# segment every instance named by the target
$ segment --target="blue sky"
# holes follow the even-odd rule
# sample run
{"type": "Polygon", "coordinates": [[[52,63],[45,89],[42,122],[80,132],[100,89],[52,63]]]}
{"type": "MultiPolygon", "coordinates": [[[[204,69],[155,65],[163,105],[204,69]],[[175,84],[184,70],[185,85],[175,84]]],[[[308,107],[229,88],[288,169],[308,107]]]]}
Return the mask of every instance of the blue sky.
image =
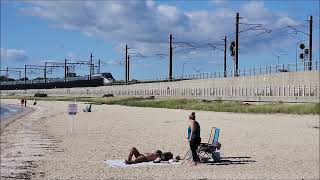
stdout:
{"type": "MultiPolygon", "coordinates": [[[[146,57],[131,57],[131,78],[138,79],[144,79],[160,77],[166,77],[168,70],[168,60],[155,54],[168,54],[168,34],[173,33],[174,42],[186,42],[194,46],[203,48],[191,49],[187,46],[174,49],[173,75],[181,75],[184,65],[184,74],[195,73],[197,69],[201,72],[223,71],[223,53],[208,46],[200,46],[208,43],[222,44],[221,40],[226,33],[228,41],[228,48],[234,37],[236,12],[240,13],[242,23],[249,23],[260,24],[265,28],[274,31],[255,36],[264,31],[247,31],[240,34],[240,41],[239,67],[242,68],[273,64],[277,62],[275,56],[283,52],[287,55],[280,56],[280,63],[294,63],[296,59],[296,43],[305,38],[306,45],[308,37],[300,33],[296,34],[286,26],[292,25],[304,32],[308,32],[308,24],[307,20],[311,14],[314,20],[313,59],[319,61],[319,2],[310,0],[306,1],[235,1],[221,0],[199,1],[192,0],[176,1],[137,1],[121,0],[117,1],[1,1],[1,70],[7,67],[22,67],[26,64],[44,65],[44,61],[57,61],[62,62],[66,58],[70,60],[88,60],[92,51],[95,60],[99,59],[103,61],[101,71],[113,73],[116,79],[124,79],[124,48],[126,43],[130,48],[129,53],[133,56],[139,53],[146,57]]],[[[82,66],[75,69],[76,73],[80,75],[88,74],[88,68],[82,66]]],[[[48,77],[63,76],[62,70],[56,69],[48,77]]],[[[232,70],[232,59],[228,50],[228,70],[232,70]]],[[[42,76],[42,73],[34,73],[29,78],[42,76]]],[[[242,24],[239,29],[243,30],[251,26],[242,24]]],[[[10,77],[18,77],[13,72],[10,77]]]]}

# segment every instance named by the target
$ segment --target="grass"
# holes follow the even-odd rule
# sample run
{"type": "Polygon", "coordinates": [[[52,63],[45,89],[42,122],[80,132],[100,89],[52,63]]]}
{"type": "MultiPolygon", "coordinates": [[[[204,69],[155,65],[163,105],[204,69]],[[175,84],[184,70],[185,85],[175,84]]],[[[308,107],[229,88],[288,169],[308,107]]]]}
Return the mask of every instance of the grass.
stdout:
{"type": "MultiPolygon", "coordinates": [[[[99,105],[102,104],[107,104],[111,105],[115,104],[119,105],[141,107],[150,107],[159,108],[178,109],[197,110],[210,111],[223,112],[246,113],[275,113],[298,114],[320,114],[320,103],[291,104],[288,104],[280,102],[267,104],[257,105],[248,104],[244,103],[231,101],[227,102],[217,101],[204,101],[200,100],[180,99],[158,99],[126,97],[68,97],[64,96],[46,97],[35,97],[27,96],[26,99],[33,100],[58,101],[73,101],[75,100],[83,102],[88,102],[99,105]]],[[[23,96],[2,96],[1,99],[21,99],[23,96]]]]}

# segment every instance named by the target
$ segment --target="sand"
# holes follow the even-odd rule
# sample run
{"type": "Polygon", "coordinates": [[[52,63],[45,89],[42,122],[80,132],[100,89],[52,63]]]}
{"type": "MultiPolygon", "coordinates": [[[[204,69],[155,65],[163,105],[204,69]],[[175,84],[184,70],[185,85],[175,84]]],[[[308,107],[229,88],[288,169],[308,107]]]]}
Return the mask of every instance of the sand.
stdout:
{"type": "MultiPolygon", "coordinates": [[[[142,108],[113,105],[93,105],[91,113],[79,112],[75,119],[75,134],[71,136],[69,126],[69,117],[66,111],[68,102],[45,102],[39,101],[37,105],[32,107],[35,111],[11,123],[5,128],[1,135],[1,178],[5,177],[49,179],[206,179],[319,179],[319,116],[314,115],[258,114],[243,114],[196,111],[197,119],[201,126],[201,134],[203,142],[207,141],[212,126],[221,127],[220,140],[222,147],[221,152],[224,162],[219,164],[201,164],[197,166],[181,165],[151,166],[128,168],[112,168],[103,163],[103,160],[118,159],[125,159],[131,147],[136,146],[140,152],[152,152],[158,149],[165,151],[170,151],[175,155],[184,156],[188,148],[186,138],[188,122],[187,118],[191,111],[187,110],[172,110],[156,108],[142,108]]],[[[2,102],[14,104],[19,100],[2,100],[2,102]]],[[[86,106],[82,103],[78,103],[79,111],[86,106]]]]}

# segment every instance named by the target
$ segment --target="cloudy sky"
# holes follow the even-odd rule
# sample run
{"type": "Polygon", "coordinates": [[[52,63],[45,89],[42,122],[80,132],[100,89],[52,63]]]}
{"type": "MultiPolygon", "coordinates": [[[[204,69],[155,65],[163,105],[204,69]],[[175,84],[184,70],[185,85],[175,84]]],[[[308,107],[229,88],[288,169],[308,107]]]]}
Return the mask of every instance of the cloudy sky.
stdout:
{"type": "MultiPolygon", "coordinates": [[[[1,70],[7,67],[22,67],[27,64],[43,65],[45,61],[54,61],[63,62],[65,58],[71,61],[82,60],[88,60],[91,52],[95,59],[103,61],[101,71],[113,73],[116,79],[124,79],[124,71],[125,45],[128,44],[131,57],[131,79],[144,79],[160,77],[166,77],[168,73],[168,40],[170,32],[174,37],[173,74],[177,75],[201,72],[216,72],[223,71],[223,43],[222,39],[226,34],[228,49],[235,36],[235,16],[238,11],[241,17],[239,46],[240,50],[239,59],[239,69],[278,63],[276,56],[281,55],[279,63],[295,63],[297,43],[301,41],[308,43],[308,36],[302,33],[296,32],[287,26],[291,26],[304,32],[308,33],[308,19],[311,14],[314,20],[313,31],[314,36],[313,41],[314,46],[313,59],[319,61],[319,4],[318,0],[242,1],[214,0],[205,1],[187,0],[174,1],[134,0],[64,1],[1,1],[1,70]],[[257,26],[251,30],[245,30],[257,26]]],[[[88,67],[83,66],[73,69],[79,75],[88,74],[88,67]]],[[[62,70],[54,69],[48,77],[62,76],[62,70]]],[[[233,62],[228,50],[228,71],[233,69],[233,62]]],[[[42,76],[42,73],[33,72],[32,77],[42,76]]],[[[16,77],[13,72],[9,76],[16,77]]]]}

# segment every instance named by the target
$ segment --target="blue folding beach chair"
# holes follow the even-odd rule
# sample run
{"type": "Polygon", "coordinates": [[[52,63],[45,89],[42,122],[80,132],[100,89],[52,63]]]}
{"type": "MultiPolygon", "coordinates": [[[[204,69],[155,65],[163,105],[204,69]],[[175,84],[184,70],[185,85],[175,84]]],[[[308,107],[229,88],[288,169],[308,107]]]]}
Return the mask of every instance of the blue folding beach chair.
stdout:
{"type": "Polygon", "coordinates": [[[213,154],[214,153],[216,149],[220,149],[221,148],[221,144],[218,141],[220,133],[220,128],[212,127],[209,139],[207,143],[200,143],[200,144],[197,151],[198,155],[200,158],[200,159],[205,157],[209,158],[214,159],[213,154]]]}
{"type": "MultiPolygon", "coordinates": [[[[209,158],[214,159],[213,154],[216,149],[220,149],[221,145],[218,141],[220,133],[220,128],[212,127],[211,130],[209,138],[207,143],[200,143],[200,144],[197,150],[197,153],[201,160],[202,159],[206,157],[209,158]]],[[[189,149],[183,159],[186,160],[190,161],[192,158],[192,154],[190,148],[189,149]]]]}

